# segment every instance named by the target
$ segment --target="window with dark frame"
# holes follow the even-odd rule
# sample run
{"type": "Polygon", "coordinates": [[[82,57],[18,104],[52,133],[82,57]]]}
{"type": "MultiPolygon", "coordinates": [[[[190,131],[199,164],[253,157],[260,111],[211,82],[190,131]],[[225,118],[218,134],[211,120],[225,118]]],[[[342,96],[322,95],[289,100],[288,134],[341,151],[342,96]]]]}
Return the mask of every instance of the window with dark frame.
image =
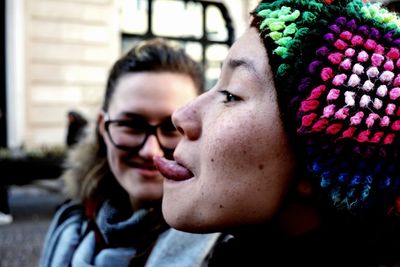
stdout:
{"type": "Polygon", "coordinates": [[[221,64],[234,40],[235,36],[232,21],[226,6],[222,3],[216,2],[196,0],[124,0],[131,5],[123,7],[122,10],[125,14],[125,21],[128,21],[128,26],[122,28],[122,52],[127,51],[136,41],[158,37],[165,38],[177,42],[196,60],[202,64],[204,71],[206,83],[206,89],[210,89],[218,77],[221,64]]]}

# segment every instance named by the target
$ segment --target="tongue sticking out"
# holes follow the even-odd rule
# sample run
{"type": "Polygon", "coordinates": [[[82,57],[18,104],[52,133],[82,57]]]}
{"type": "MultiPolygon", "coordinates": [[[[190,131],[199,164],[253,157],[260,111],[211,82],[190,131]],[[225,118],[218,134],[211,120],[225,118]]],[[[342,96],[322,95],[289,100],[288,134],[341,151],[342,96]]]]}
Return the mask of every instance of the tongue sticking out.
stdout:
{"type": "Polygon", "coordinates": [[[181,181],[186,180],[194,176],[193,173],[186,168],[180,165],[174,161],[165,159],[164,157],[160,157],[156,156],[158,157],[154,157],[154,162],[156,166],[163,176],[170,180],[181,181]]]}

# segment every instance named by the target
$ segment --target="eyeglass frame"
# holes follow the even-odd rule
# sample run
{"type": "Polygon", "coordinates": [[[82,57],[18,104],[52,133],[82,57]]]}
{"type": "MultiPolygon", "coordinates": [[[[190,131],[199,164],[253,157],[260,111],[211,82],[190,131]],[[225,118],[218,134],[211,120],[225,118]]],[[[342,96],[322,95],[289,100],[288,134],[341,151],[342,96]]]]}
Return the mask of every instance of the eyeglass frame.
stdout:
{"type": "Polygon", "coordinates": [[[141,149],[142,149],[147,140],[150,135],[154,135],[161,149],[166,155],[172,155],[175,149],[176,148],[167,148],[162,145],[159,139],[157,132],[157,129],[165,122],[162,122],[156,125],[152,125],[148,123],[147,122],[144,129],[145,135],[144,139],[141,144],[134,147],[128,147],[119,145],[115,143],[109,129],[111,123],[116,123],[120,122],[129,121],[130,120],[112,120],[107,112],[104,112],[104,126],[112,144],[117,148],[123,151],[130,152],[137,152],[141,149]]]}

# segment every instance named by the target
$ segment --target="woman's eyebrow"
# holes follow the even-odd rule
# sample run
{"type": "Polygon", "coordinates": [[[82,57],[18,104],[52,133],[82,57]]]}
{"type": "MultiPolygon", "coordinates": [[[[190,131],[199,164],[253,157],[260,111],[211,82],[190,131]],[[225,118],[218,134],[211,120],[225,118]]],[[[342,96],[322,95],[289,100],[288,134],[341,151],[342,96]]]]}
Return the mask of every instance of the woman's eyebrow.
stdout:
{"type": "Polygon", "coordinates": [[[229,59],[227,64],[229,69],[231,69],[231,71],[233,71],[238,68],[243,68],[247,71],[255,76],[260,83],[262,81],[261,76],[261,75],[257,70],[253,61],[249,59],[245,58],[238,58],[236,59],[229,59]]]}

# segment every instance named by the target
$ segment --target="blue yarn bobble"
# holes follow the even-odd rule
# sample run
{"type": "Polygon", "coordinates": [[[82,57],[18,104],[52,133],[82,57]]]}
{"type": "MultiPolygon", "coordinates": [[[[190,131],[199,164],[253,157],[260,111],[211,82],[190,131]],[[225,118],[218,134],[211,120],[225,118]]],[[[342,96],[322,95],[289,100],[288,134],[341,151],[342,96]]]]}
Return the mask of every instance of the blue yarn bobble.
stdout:
{"type": "Polygon", "coordinates": [[[389,188],[389,187],[391,184],[391,179],[390,177],[386,177],[382,179],[379,183],[379,188],[384,190],[389,188]]]}
{"type": "Polygon", "coordinates": [[[356,174],[351,181],[350,184],[351,187],[355,187],[360,184],[362,180],[362,176],[360,174],[356,174]]]}
{"type": "Polygon", "coordinates": [[[332,182],[331,177],[332,176],[330,172],[328,171],[321,174],[321,180],[320,184],[323,189],[328,188],[330,185],[331,187],[332,182]]]}
{"type": "Polygon", "coordinates": [[[322,172],[322,168],[318,162],[316,160],[311,166],[311,172],[318,175],[322,172]]]}
{"type": "Polygon", "coordinates": [[[333,188],[331,192],[331,198],[333,202],[334,206],[340,206],[340,205],[342,202],[341,196],[340,189],[336,187],[337,188],[333,188]]]}
{"type": "Polygon", "coordinates": [[[338,181],[343,184],[346,184],[349,179],[349,174],[347,173],[340,173],[338,176],[338,181]]]}
{"type": "Polygon", "coordinates": [[[361,201],[365,201],[369,195],[373,178],[373,177],[369,175],[365,177],[364,185],[360,193],[361,193],[361,201]]]}

